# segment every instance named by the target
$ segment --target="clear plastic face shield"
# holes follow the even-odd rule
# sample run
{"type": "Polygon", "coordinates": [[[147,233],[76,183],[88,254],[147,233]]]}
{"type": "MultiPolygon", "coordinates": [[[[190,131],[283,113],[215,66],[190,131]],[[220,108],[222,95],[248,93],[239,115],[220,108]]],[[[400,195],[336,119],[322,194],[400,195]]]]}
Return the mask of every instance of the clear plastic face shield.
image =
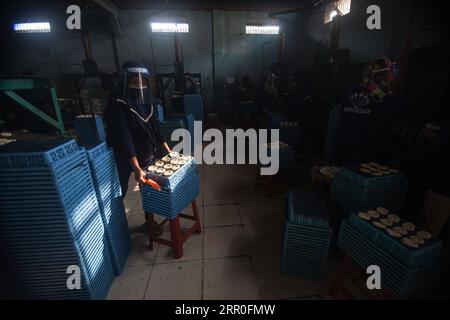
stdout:
{"type": "Polygon", "coordinates": [[[131,68],[126,68],[126,78],[124,82],[125,90],[124,90],[128,98],[129,98],[136,103],[144,104],[148,103],[149,87],[149,73],[148,69],[140,67],[135,67],[131,68]]]}

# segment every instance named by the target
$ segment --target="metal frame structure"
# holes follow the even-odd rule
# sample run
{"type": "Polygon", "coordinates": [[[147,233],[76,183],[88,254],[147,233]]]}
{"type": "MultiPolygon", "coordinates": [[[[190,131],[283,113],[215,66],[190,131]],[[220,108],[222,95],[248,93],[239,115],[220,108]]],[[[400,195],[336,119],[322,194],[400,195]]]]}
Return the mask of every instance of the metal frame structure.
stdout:
{"type": "Polygon", "coordinates": [[[7,79],[0,79],[0,90],[17,103],[57,129],[58,129],[61,135],[65,135],[66,134],[60,108],[57,97],[55,88],[52,85],[50,81],[44,78],[9,78],[7,79]],[[16,91],[25,90],[29,90],[31,89],[36,89],[49,90],[52,103],[56,116],[56,120],[31,103],[19,95],[16,91]]]}

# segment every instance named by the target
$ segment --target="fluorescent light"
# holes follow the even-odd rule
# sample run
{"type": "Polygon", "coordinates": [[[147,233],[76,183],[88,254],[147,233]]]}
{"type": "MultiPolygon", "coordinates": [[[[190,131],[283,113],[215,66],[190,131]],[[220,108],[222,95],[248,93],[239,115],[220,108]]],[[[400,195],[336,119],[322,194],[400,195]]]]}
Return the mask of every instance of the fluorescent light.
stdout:
{"type": "Polygon", "coordinates": [[[34,33],[49,32],[51,31],[50,24],[49,22],[34,22],[30,23],[15,23],[13,27],[15,32],[22,33],[34,33]]]}
{"type": "Polygon", "coordinates": [[[331,20],[336,16],[338,15],[338,12],[335,10],[334,10],[330,12],[330,18],[331,20]]]}
{"type": "Polygon", "coordinates": [[[188,33],[189,31],[189,25],[186,23],[151,23],[151,28],[152,32],[159,32],[178,33],[188,33]]]}
{"type": "Polygon", "coordinates": [[[253,26],[247,25],[246,28],[246,34],[278,34],[279,32],[279,26],[270,25],[264,26],[253,26]]]}

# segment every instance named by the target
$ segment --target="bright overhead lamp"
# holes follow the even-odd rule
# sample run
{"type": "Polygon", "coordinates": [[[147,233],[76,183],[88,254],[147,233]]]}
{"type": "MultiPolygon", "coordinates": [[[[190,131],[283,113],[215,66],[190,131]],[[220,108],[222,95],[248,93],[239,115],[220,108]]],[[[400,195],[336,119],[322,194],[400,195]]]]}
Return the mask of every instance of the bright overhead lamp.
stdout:
{"type": "Polygon", "coordinates": [[[160,23],[152,22],[151,25],[151,31],[154,32],[176,33],[188,33],[189,31],[189,24],[185,23],[160,23]]]}
{"type": "Polygon", "coordinates": [[[279,26],[272,25],[260,26],[255,26],[247,25],[246,28],[246,34],[259,34],[274,35],[279,34],[279,26]]]}
{"type": "Polygon", "coordinates": [[[15,23],[13,26],[14,31],[18,33],[46,33],[51,32],[50,23],[48,22],[32,22],[30,23],[15,23]]]}

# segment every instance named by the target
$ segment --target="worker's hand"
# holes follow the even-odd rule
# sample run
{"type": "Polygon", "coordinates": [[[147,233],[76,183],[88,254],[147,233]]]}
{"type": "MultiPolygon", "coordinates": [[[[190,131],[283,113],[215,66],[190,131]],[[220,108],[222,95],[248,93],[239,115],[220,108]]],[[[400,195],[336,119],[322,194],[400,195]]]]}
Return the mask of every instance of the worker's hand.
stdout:
{"type": "Polygon", "coordinates": [[[156,182],[150,179],[146,179],[145,181],[145,185],[146,184],[150,186],[154,189],[158,191],[161,191],[161,189],[160,185],[156,182]]]}
{"type": "Polygon", "coordinates": [[[146,173],[141,169],[139,169],[135,171],[135,180],[141,185],[146,183],[146,173]]]}

